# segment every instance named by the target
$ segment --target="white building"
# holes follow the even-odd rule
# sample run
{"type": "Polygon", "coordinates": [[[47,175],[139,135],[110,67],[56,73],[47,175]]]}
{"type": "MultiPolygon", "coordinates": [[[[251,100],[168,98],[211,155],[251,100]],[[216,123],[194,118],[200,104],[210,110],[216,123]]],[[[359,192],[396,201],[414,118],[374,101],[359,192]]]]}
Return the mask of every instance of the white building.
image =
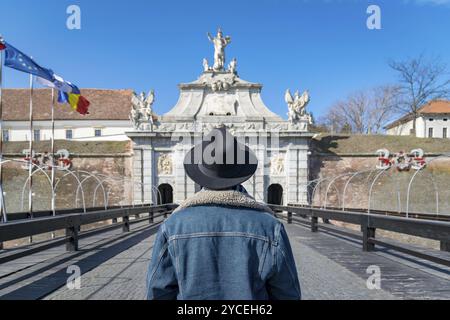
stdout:
{"type": "MultiPolygon", "coordinates": [[[[423,138],[427,137],[430,138],[450,138],[450,101],[438,100],[434,100],[420,108],[418,117],[416,120],[416,136],[423,138]]],[[[410,133],[413,128],[413,114],[409,114],[387,125],[385,128],[388,135],[410,135],[410,133]]]]}
{"type": "MultiPolygon", "coordinates": [[[[100,140],[118,141],[129,139],[124,133],[132,128],[129,118],[133,90],[82,89],[82,94],[90,101],[89,114],[84,116],[71,109],[69,105],[56,104],[54,117],[55,121],[55,139],[62,139],[79,141],[100,140]]],[[[30,93],[29,89],[3,89],[2,105],[3,109],[3,141],[29,141],[29,107],[30,93]]],[[[33,141],[51,140],[51,109],[52,101],[50,89],[34,89],[33,94],[33,141]]]]}

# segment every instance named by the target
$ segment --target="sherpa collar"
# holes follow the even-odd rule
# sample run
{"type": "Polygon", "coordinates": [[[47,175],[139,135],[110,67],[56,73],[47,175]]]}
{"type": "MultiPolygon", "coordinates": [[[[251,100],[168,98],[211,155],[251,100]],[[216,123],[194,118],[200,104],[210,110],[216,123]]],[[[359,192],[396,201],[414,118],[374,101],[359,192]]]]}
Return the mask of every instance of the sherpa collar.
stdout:
{"type": "Polygon", "coordinates": [[[173,211],[176,212],[183,209],[188,207],[192,207],[206,205],[233,206],[234,207],[254,209],[267,212],[271,214],[274,214],[272,210],[266,205],[257,201],[252,197],[245,193],[233,190],[224,190],[220,191],[212,190],[202,190],[186,200],[178,207],[173,211]]]}

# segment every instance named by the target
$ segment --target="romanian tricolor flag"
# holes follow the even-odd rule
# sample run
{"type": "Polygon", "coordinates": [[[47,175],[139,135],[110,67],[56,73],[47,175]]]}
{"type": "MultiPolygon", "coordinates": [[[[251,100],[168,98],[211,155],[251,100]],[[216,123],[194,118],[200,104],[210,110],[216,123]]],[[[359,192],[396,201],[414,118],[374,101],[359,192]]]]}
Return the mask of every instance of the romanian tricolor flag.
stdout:
{"type": "Polygon", "coordinates": [[[58,101],[60,103],[69,103],[73,110],[75,110],[82,115],[84,115],[89,114],[88,110],[90,103],[90,102],[79,93],[71,93],[60,91],[59,90],[58,101]]]}
{"type": "Polygon", "coordinates": [[[38,77],[38,82],[45,86],[53,88],[58,89],[59,92],[58,97],[58,102],[62,104],[66,103],[71,105],[72,109],[83,115],[89,114],[88,110],[90,103],[86,98],[82,96],[80,91],[78,87],[67,81],[55,74],[53,74],[53,82],[48,81],[44,79],[38,77]]]}

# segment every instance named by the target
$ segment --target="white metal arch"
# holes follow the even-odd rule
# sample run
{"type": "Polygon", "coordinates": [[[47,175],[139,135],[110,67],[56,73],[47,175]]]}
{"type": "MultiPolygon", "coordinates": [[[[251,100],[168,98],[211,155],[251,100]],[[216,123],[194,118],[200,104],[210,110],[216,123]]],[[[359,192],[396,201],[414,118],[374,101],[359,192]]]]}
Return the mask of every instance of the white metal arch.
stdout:
{"type": "MultiPolygon", "coordinates": [[[[109,180],[111,181],[115,181],[116,180],[111,177],[104,177],[103,175],[99,175],[97,176],[104,178],[100,180],[100,181],[96,186],[94,190],[94,196],[93,194],[94,199],[96,199],[96,195],[99,187],[102,186],[104,193],[105,191],[103,184],[109,180]]],[[[105,201],[106,210],[109,205],[109,196],[105,201]]],[[[109,193],[109,188],[108,191],[109,193]]]]}
{"type": "MultiPolygon", "coordinates": [[[[310,207],[312,207],[313,206],[313,202],[315,197],[315,195],[317,188],[322,182],[327,181],[334,178],[327,178],[329,177],[325,178],[318,179],[318,181],[316,185],[314,187],[312,195],[310,207]]],[[[338,197],[338,201],[340,202],[340,197],[339,193],[337,189],[335,189],[337,193],[338,197]]]]}
{"type": "Polygon", "coordinates": [[[370,174],[374,171],[378,171],[378,169],[368,169],[370,170],[365,170],[356,172],[348,179],[346,183],[343,191],[343,195],[342,197],[343,201],[342,210],[345,211],[345,204],[346,194],[351,181],[357,176],[364,173],[370,172],[370,174]]]}
{"type": "MultiPolygon", "coordinates": [[[[97,176],[103,178],[101,181],[104,182],[110,181],[117,182],[122,182],[128,181],[128,178],[123,176],[124,177],[117,177],[109,176],[102,174],[97,174],[97,176]]],[[[99,187],[99,185],[97,185],[94,191],[94,196],[95,198],[99,187]]],[[[132,192],[132,200],[134,203],[134,192],[132,192]]],[[[109,196],[108,199],[107,205],[109,205],[109,196]]],[[[109,194],[109,188],[107,193],[109,194]]]]}
{"type": "MultiPolygon", "coordinates": [[[[7,222],[7,214],[3,191],[3,187],[2,185],[0,189],[1,193],[0,195],[1,197],[1,204],[3,207],[3,215],[2,217],[4,222],[7,222]]],[[[11,159],[3,160],[3,158],[0,162],[0,166],[1,166],[6,163],[13,162],[17,162],[26,164],[30,164],[30,162],[28,161],[16,159],[11,159]]],[[[34,166],[39,170],[43,172],[49,180],[51,186],[51,180],[46,172],[40,167],[35,164],[31,163],[34,166]]]]}
{"type": "MultiPolygon", "coordinates": [[[[325,197],[324,208],[325,209],[327,208],[328,200],[328,194],[330,190],[331,187],[336,180],[349,175],[351,175],[354,173],[345,173],[334,177],[327,186],[325,197]]],[[[336,187],[335,185],[335,188],[337,191],[336,187]]],[[[339,203],[340,205],[340,200],[339,203]]]]}
{"type": "MultiPolygon", "coordinates": [[[[78,177],[71,170],[63,168],[60,168],[59,171],[66,171],[66,173],[56,181],[54,189],[55,196],[57,194],[56,192],[59,185],[62,180],[63,179],[67,176],[70,175],[73,177],[74,177],[78,184],[78,187],[82,186],[81,187],[81,193],[82,197],[83,211],[86,212],[85,198],[84,194],[84,190],[78,177]]],[[[76,208],[78,204],[78,200],[76,197],[75,202],[75,206],[76,208]]]]}
{"type": "MultiPolygon", "coordinates": [[[[408,185],[406,205],[406,216],[408,219],[409,215],[409,211],[410,193],[412,185],[417,175],[424,170],[425,167],[421,169],[416,171],[410,180],[409,184],[408,185]]],[[[426,162],[426,168],[430,164],[436,160],[446,158],[450,158],[450,153],[446,153],[446,154],[441,155],[426,162]]],[[[436,204],[437,210],[437,215],[439,212],[439,193],[438,193],[436,185],[434,184],[435,190],[436,196],[436,200],[437,206],[436,204]]],[[[434,182],[434,180],[433,179],[433,184],[434,182]]]]}
{"type": "MultiPolygon", "coordinates": [[[[118,181],[122,182],[127,181],[133,184],[137,184],[141,186],[141,188],[145,187],[146,185],[150,185],[152,189],[152,193],[157,196],[154,197],[158,199],[158,194],[161,202],[162,197],[160,192],[158,188],[154,185],[149,183],[144,183],[137,181],[136,181],[131,178],[125,177],[126,176],[120,177],[109,176],[102,174],[98,174],[98,176],[105,178],[101,181],[109,181],[107,180],[114,181],[118,181]]],[[[134,196],[134,192],[132,192],[132,201],[131,206],[135,206],[134,196]]],[[[141,205],[145,205],[145,201],[141,200],[141,205]]],[[[97,185],[96,189],[99,187],[97,185]]],[[[95,189],[94,193],[96,193],[95,189]]]]}
{"type": "MultiPolygon", "coordinates": [[[[32,177],[35,173],[39,172],[43,173],[47,179],[49,183],[50,189],[52,193],[52,197],[53,196],[53,192],[52,188],[51,179],[50,177],[44,169],[33,163],[31,163],[32,166],[38,170],[39,171],[33,171],[31,175],[32,177]]],[[[0,162],[0,165],[3,165],[5,163],[12,162],[16,162],[25,164],[29,165],[30,163],[29,161],[16,159],[7,159],[9,160],[4,160],[0,162]]],[[[30,178],[30,176],[28,176],[24,184],[24,186],[22,190],[22,200],[21,198],[22,203],[21,210],[25,210],[23,209],[24,191],[26,186],[30,178]]],[[[2,194],[2,204],[4,203],[3,198],[3,191],[2,194]]]]}
{"type": "Polygon", "coordinates": [[[375,177],[372,182],[370,186],[368,200],[368,204],[367,213],[370,214],[371,206],[371,201],[373,188],[376,182],[380,176],[387,172],[390,167],[386,167],[388,168],[380,169],[379,169],[380,171],[375,177]]]}
{"type": "MultiPolygon", "coordinates": [[[[82,170],[78,170],[77,173],[78,175],[79,173],[88,175],[86,178],[85,176],[81,182],[81,185],[78,186],[76,192],[76,203],[78,203],[78,196],[80,188],[81,187],[83,186],[84,182],[88,181],[90,178],[94,178],[97,182],[98,183],[95,190],[96,190],[99,185],[102,187],[103,192],[103,196],[105,211],[107,208],[107,197],[105,189],[101,180],[94,174],[87,171],[82,170]]],[[[94,192],[93,201],[93,205],[91,206],[95,207],[96,205],[96,192],[94,192]]]]}

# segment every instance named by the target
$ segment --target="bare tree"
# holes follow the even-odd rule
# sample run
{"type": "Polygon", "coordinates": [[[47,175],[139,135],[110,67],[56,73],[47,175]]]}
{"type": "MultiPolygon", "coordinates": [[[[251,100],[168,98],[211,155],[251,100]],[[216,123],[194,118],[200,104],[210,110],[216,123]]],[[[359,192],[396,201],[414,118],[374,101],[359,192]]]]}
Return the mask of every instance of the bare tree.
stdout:
{"type": "Polygon", "coordinates": [[[384,125],[389,121],[390,117],[393,113],[397,89],[392,86],[383,86],[364,91],[359,91],[351,94],[345,99],[334,104],[329,110],[326,116],[322,118],[322,123],[326,124],[331,131],[341,132],[345,129],[346,132],[350,131],[354,133],[365,134],[375,134],[380,133],[384,125]]]}
{"type": "Polygon", "coordinates": [[[343,103],[340,103],[339,106],[341,111],[344,115],[347,123],[351,126],[354,132],[363,134],[369,132],[368,123],[368,118],[370,111],[370,100],[367,93],[362,91],[359,91],[349,96],[347,100],[343,103]]]}
{"type": "Polygon", "coordinates": [[[323,127],[327,128],[327,131],[333,134],[335,133],[339,133],[343,130],[342,129],[346,123],[344,116],[343,116],[335,105],[335,106],[331,107],[327,113],[327,114],[319,118],[318,123],[321,127],[323,127]]]}
{"type": "Polygon", "coordinates": [[[449,97],[450,91],[450,79],[447,72],[447,66],[438,59],[428,60],[422,55],[417,58],[410,59],[405,61],[391,61],[389,65],[397,74],[399,79],[398,92],[398,108],[401,112],[413,115],[413,128],[411,134],[415,134],[416,130],[416,120],[419,116],[420,108],[429,102],[436,99],[449,97]]]}
{"type": "Polygon", "coordinates": [[[396,109],[398,104],[398,100],[397,102],[399,88],[396,86],[388,85],[372,88],[371,105],[368,117],[368,122],[369,134],[377,134],[381,132],[386,124],[390,121],[392,116],[396,113],[396,109]]]}

